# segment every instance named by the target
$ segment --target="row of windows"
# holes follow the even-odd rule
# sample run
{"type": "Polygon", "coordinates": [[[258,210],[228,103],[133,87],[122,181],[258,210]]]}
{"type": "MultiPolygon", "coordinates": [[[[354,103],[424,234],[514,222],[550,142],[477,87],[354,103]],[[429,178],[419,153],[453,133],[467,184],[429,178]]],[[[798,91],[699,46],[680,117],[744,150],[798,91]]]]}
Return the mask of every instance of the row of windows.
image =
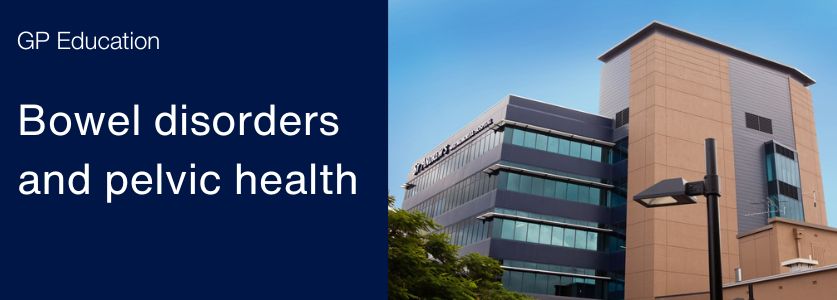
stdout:
{"type": "Polygon", "coordinates": [[[557,137],[522,129],[507,127],[505,130],[505,143],[509,143],[515,145],[559,154],[599,162],[607,162],[608,150],[600,146],[571,140],[561,137],[557,137]]]}
{"type": "Polygon", "coordinates": [[[587,268],[575,267],[558,265],[514,260],[503,260],[501,265],[505,266],[521,268],[534,269],[547,271],[569,273],[576,274],[589,275],[593,276],[596,275],[596,270],[587,268]]]}
{"type": "Polygon", "coordinates": [[[597,187],[593,187],[560,181],[513,173],[503,171],[499,173],[498,185],[499,189],[535,195],[540,196],[596,205],[607,205],[606,192],[597,187]]]}
{"type": "Polygon", "coordinates": [[[561,222],[565,223],[585,226],[592,227],[599,227],[600,224],[596,222],[579,220],[549,215],[533,213],[528,212],[509,209],[501,208],[496,208],[494,211],[497,213],[505,214],[538,219],[545,220],[561,222]]]}
{"type": "MultiPolygon", "coordinates": [[[[431,217],[435,217],[462,205],[484,194],[493,190],[499,186],[501,189],[591,204],[602,205],[607,202],[612,207],[625,205],[625,197],[616,193],[603,191],[599,188],[580,185],[502,171],[498,176],[493,176],[480,172],[473,175],[459,182],[413,207],[410,211],[421,211],[431,217]]],[[[597,223],[569,219],[544,215],[532,217],[594,227],[598,227],[597,223]]],[[[514,215],[529,216],[530,213],[510,211],[514,215]]]]}
{"type": "Polygon", "coordinates": [[[460,246],[468,245],[482,240],[488,238],[489,226],[490,223],[474,218],[469,218],[465,220],[448,226],[439,231],[449,234],[451,243],[460,246]]]}
{"type": "Polygon", "coordinates": [[[599,233],[595,232],[549,225],[545,225],[521,221],[511,220],[498,218],[494,218],[492,222],[492,237],[496,238],[565,247],[597,251],[599,248],[599,233]]]}
{"type": "Polygon", "coordinates": [[[459,146],[460,148],[449,154],[447,158],[443,158],[411,181],[414,186],[405,192],[405,199],[410,198],[418,192],[457,170],[475,158],[481,156],[501,143],[503,139],[503,132],[496,132],[488,129],[488,133],[482,135],[476,138],[468,144],[459,146]]]}
{"type": "Polygon", "coordinates": [[[597,285],[603,285],[600,280],[578,277],[553,275],[530,272],[523,272],[507,270],[503,272],[502,283],[506,289],[518,292],[527,293],[588,298],[601,299],[601,292],[597,293],[597,285]]]}
{"type": "MultiPolygon", "coordinates": [[[[505,270],[502,277],[502,282],[505,288],[518,292],[573,297],[599,299],[622,299],[624,295],[624,283],[616,280],[609,281],[605,280],[566,275],[557,275],[528,272],[505,270]]],[[[504,260],[502,265],[513,267],[589,275],[595,275],[595,270],[526,262],[504,260]]]]}
{"type": "Polygon", "coordinates": [[[804,215],[802,204],[799,200],[800,188],[800,183],[798,162],[794,158],[794,152],[773,142],[768,142],[764,144],[765,154],[766,175],[768,183],[768,217],[781,217],[799,220],[804,220],[804,215]]]}
{"type": "Polygon", "coordinates": [[[585,181],[595,182],[602,183],[606,183],[610,181],[609,179],[604,179],[600,177],[582,175],[570,172],[561,171],[549,168],[542,167],[505,160],[497,162],[502,165],[507,166],[533,171],[546,173],[585,181]]]}
{"type": "Polygon", "coordinates": [[[496,188],[497,184],[497,176],[491,176],[482,172],[478,172],[420,203],[410,210],[425,212],[429,217],[435,217],[442,214],[467,202],[496,188]]]}

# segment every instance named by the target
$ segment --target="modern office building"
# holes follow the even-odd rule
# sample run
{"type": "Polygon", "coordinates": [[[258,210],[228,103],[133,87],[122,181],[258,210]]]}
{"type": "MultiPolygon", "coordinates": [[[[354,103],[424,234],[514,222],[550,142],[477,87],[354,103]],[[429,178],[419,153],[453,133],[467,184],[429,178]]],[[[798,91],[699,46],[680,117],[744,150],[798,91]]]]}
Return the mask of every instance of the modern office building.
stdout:
{"type": "Polygon", "coordinates": [[[715,138],[721,187],[720,207],[723,281],[733,289],[738,271],[742,280],[753,281],[798,270],[800,264],[814,265],[817,261],[835,262],[837,246],[831,239],[795,237],[797,251],[781,251],[788,230],[769,229],[794,227],[793,233],[807,231],[827,233],[824,199],[811,95],[808,88],[815,80],[794,68],[658,22],[653,22],[600,56],[603,63],[599,116],[515,96],[508,96],[417,162],[407,179],[404,208],[423,211],[433,217],[465,252],[478,252],[500,260],[505,270],[502,281],[508,288],[546,299],[590,298],[603,299],[662,299],[700,295],[708,290],[708,257],[705,199],[698,199],[698,204],[649,209],[627,199],[662,179],[682,177],[689,181],[701,180],[705,171],[704,138],[715,138]]]}
{"type": "Polygon", "coordinates": [[[410,173],[403,208],[424,211],[433,217],[465,252],[477,252],[500,260],[505,270],[503,282],[509,289],[539,295],[560,295],[602,299],[621,299],[623,294],[626,172],[627,163],[625,152],[627,130],[614,125],[613,119],[514,96],[508,96],[420,160],[410,173]]]}

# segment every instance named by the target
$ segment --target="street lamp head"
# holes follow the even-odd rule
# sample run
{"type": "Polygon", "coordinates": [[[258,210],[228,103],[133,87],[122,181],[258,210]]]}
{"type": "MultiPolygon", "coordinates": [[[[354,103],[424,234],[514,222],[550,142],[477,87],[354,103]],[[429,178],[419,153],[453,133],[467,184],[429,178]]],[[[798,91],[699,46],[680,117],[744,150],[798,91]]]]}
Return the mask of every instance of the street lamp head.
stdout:
{"type": "Polygon", "coordinates": [[[688,194],[694,194],[687,191],[687,182],[682,178],[672,178],[661,181],[645,190],[635,195],[633,199],[643,206],[651,208],[657,207],[692,204],[696,203],[696,200],[688,194]]]}

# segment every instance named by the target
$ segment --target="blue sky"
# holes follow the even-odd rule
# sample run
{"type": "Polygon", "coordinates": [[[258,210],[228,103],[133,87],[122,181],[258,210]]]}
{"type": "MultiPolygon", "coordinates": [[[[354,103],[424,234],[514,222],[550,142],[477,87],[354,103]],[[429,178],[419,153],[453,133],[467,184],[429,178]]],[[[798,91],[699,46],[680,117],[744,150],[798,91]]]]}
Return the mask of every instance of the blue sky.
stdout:
{"type": "Polygon", "coordinates": [[[818,81],[812,86],[829,224],[837,227],[837,157],[828,154],[837,153],[837,74],[837,5],[828,2],[706,1],[476,1],[393,0],[389,2],[388,113],[388,193],[396,195],[399,205],[404,193],[399,186],[404,182],[413,162],[507,94],[515,94],[593,113],[597,112],[601,63],[595,58],[654,19],[795,67],[818,81]]]}

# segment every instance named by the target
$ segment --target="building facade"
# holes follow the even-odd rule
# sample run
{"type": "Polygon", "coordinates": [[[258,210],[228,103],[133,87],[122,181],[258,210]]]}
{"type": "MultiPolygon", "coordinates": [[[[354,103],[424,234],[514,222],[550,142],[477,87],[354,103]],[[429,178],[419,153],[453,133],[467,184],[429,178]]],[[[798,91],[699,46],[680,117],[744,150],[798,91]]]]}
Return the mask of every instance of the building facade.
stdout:
{"type": "MultiPolygon", "coordinates": [[[[815,81],[796,69],[661,23],[653,22],[598,58],[604,62],[600,113],[607,116],[629,108],[628,143],[628,195],[634,195],[662,179],[680,177],[693,181],[702,179],[705,172],[703,140],[710,137],[717,139],[717,156],[721,181],[720,216],[723,282],[733,282],[736,268],[741,266],[737,236],[767,225],[768,219],[778,217],[826,225],[822,184],[810,92],[807,87],[815,81]]],[[[699,198],[700,204],[649,209],[632,202],[627,205],[626,299],[653,299],[667,295],[705,292],[708,286],[708,257],[705,200],[699,198]]]]}
{"type": "Polygon", "coordinates": [[[503,282],[509,289],[547,298],[551,295],[604,299],[623,299],[626,164],[624,130],[614,130],[612,119],[509,95],[418,162],[409,176],[404,204],[405,209],[423,211],[435,219],[461,248],[462,253],[476,252],[498,259],[504,267],[503,282]]]}
{"type": "MultiPolygon", "coordinates": [[[[515,96],[508,96],[417,162],[406,183],[404,209],[424,211],[442,225],[463,252],[477,252],[498,259],[504,267],[503,283],[509,288],[544,299],[591,298],[600,299],[662,299],[676,295],[699,295],[708,289],[708,255],[705,199],[699,199],[697,204],[649,209],[626,199],[665,178],[682,177],[689,181],[702,180],[705,171],[704,138],[715,138],[721,187],[720,205],[723,282],[732,285],[738,268],[747,279],[766,275],[750,263],[757,251],[739,251],[739,237],[744,238],[779,218],[816,226],[827,224],[811,95],[807,87],[815,82],[799,70],[658,22],[653,22],[600,56],[603,63],[599,115],[586,113],[515,96]]],[[[826,249],[812,252],[810,259],[833,255],[826,249]]],[[[783,271],[781,266],[772,266],[770,270],[783,271]]]]}

